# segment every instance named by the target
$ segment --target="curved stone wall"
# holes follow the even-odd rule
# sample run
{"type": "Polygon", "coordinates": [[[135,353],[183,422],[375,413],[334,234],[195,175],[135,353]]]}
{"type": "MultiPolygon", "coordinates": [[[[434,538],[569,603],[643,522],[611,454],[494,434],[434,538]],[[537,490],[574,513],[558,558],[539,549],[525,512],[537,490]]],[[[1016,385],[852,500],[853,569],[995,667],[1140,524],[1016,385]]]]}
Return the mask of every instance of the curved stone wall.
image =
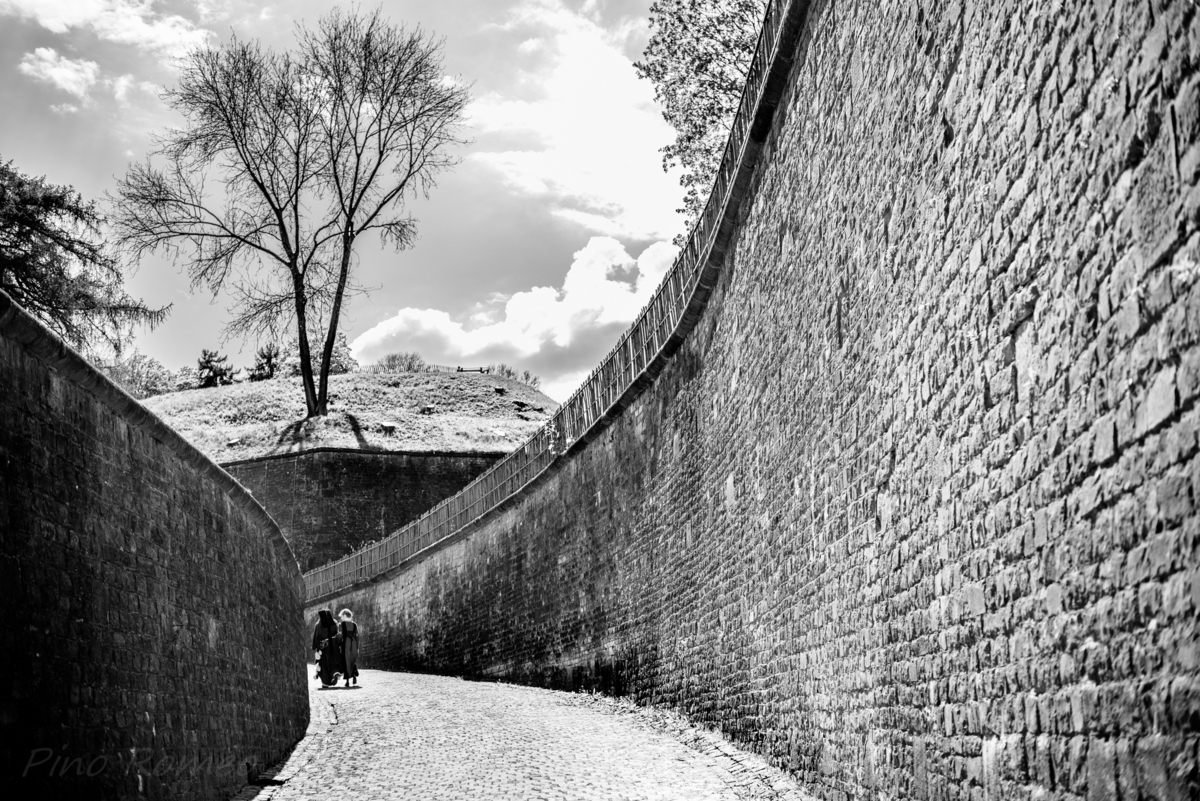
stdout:
{"type": "Polygon", "coordinates": [[[790,770],[820,797],[1182,799],[1196,796],[1200,717],[1200,408],[1200,14],[1191,2],[1068,2],[1060,3],[788,3],[778,18],[800,17],[802,33],[771,61],[786,76],[777,100],[758,101],[743,157],[752,177],[717,229],[730,240],[685,340],[650,385],[633,369],[601,405],[589,385],[571,403],[600,405],[607,424],[555,447],[501,497],[413,548],[309,576],[310,604],[355,610],[368,664],[631,694],[714,725],[790,770]]]}
{"type": "Polygon", "coordinates": [[[227,797],[261,769],[282,757],[306,730],[309,710],[302,619],[303,582],[296,561],[271,518],[237,483],[0,293],[0,606],[10,618],[0,633],[0,774],[9,797],[59,799],[123,798],[212,799],[227,797]]]}
{"type": "Polygon", "coordinates": [[[763,27],[747,72],[744,90],[706,205],[688,239],[648,303],[608,355],[542,429],[457,494],[450,497],[402,529],[343,558],[305,574],[308,598],[315,601],[365,581],[375,581],[402,568],[428,549],[446,546],[493,514],[521,500],[524,492],[539,484],[567,462],[563,457],[578,452],[602,433],[653,382],[700,319],[731,243],[741,204],[747,194],[765,138],[772,124],[807,7],[806,3],[787,0],[768,0],[763,27]]]}
{"type": "Polygon", "coordinates": [[[275,519],[303,569],[312,569],[339,558],[369,542],[383,538],[458,491],[502,457],[504,453],[377,452],[333,448],[322,448],[222,464],[223,468],[253,495],[275,519]]]}

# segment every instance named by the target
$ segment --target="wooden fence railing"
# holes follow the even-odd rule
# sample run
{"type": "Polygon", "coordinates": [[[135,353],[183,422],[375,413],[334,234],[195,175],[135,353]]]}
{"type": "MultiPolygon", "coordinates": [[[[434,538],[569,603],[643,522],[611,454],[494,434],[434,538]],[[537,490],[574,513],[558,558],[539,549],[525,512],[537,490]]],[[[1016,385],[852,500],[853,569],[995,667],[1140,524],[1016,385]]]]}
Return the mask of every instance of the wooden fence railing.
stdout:
{"type": "Polygon", "coordinates": [[[305,574],[309,602],[383,575],[421,551],[450,536],[501,505],[547,471],[559,457],[581,446],[599,433],[656,376],[698,320],[732,232],[737,202],[749,179],[790,64],[790,52],[807,4],[804,0],[771,0],[746,80],[746,85],[707,204],[686,244],[648,304],[609,354],[536,435],[460,491],[385,539],[305,574]]]}

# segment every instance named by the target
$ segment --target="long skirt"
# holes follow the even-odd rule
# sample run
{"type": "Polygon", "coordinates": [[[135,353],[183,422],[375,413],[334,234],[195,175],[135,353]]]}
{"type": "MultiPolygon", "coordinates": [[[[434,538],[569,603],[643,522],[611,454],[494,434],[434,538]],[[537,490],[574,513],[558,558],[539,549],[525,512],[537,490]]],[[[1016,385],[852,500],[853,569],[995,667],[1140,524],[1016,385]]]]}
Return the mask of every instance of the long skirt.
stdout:
{"type": "Polygon", "coordinates": [[[328,646],[320,652],[318,663],[319,676],[322,684],[327,686],[337,683],[338,675],[342,670],[343,658],[340,645],[336,640],[331,640],[328,646]]]}
{"type": "Polygon", "coordinates": [[[344,644],[344,679],[357,678],[359,674],[357,666],[358,656],[358,640],[357,636],[345,637],[344,644]]]}

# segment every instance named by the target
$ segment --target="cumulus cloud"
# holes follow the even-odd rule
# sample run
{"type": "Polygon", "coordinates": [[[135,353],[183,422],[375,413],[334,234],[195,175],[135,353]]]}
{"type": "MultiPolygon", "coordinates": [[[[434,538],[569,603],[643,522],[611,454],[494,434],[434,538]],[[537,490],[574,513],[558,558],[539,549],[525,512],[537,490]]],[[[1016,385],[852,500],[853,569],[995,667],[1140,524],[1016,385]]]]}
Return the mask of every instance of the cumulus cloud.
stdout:
{"type": "Polygon", "coordinates": [[[123,105],[128,102],[128,95],[130,90],[134,85],[134,77],[130,74],[125,74],[109,81],[109,86],[117,102],[123,105]]]}
{"type": "MultiPolygon", "coordinates": [[[[232,0],[193,0],[194,6],[202,23],[210,23],[228,19],[232,14],[232,0]]],[[[262,12],[267,12],[268,8],[263,8],[262,12]]]]}
{"type": "Polygon", "coordinates": [[[32,20],[53,33],[63,33],[75,28],[90,30],[103,40],[132,45],[143,49],[177,56],[190,48],[203,43],[211,34],[180,15],[157,13],[151,0],[0,0],[0,14],[14,15],[32,20]]]}
{"type": "Polygon", "coordinates": [[[25,54],[17,68],[23,74],[38,80],[46,82],[83,100],[87,99],[90,90],[99,78],[100,68],[96,62],[82,59],[73,59],[61,56],[52,48],[36,48],[34,52],[25,54]]]}
{"type": "Polygon", "coordinates": [[[651,84],[638,79],[621,46],[630,32],[624,28],[606,29],[581,14],[570,11],[558,0],[524,0],[511,11],[505,27],[537,33],[517,45],[514,60],[534,59],[519,83],[524,98],[492,92],[475,100],[468,108],[468,121],[485,143],[470,157],[497,170],[515,191],[548,199],[555,214],[594,232],[627,239],[669,239],[683,227],[676,212],[681,196],[677,175],[663,173],[658,149],[672,140],[673,134],[654,102],[651,84]],[[487,137],[494,133],[504,142],[523,141],[531,143],[519,149],[487,150],[487,137]]]}
{"type": "Polygon", "coordinates": [[[557,400],[565,400],[616,341],[650,297],[675,258],[676,248],[663,242],[646,248],[636,260],[614,238],[595,236],[575,256],[560,288],[534,287],[502,300],[503,306],[490,314],[477,311],[463,324],[442,310],[406,308],[357,337],[350,348],[361,363],[372,363],[391,352],[416,351],[431,363],[472,366],[501,362],[539,374],[543,379],[543,391],[557,400]]]}
{"type": "Polygon", "coordinates": [[[138,90],[151,95],[158,91],[159,87],[154,83],[147,81],[137,81],[132,74],[125,74],[114,78],[105,80],[105,84],[111,91],[118,104],[125,107],[130,103],[129,95],[132,90],[138,90]]]}

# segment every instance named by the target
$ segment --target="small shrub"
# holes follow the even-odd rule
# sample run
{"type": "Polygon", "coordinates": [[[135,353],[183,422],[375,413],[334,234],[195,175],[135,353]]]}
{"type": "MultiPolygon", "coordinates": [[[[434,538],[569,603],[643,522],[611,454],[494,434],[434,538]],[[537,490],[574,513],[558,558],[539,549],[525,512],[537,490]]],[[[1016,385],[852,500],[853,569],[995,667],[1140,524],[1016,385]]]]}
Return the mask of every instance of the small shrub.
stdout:
{"type": "Polygon", "coordinates": [[[115,355],[109,360],[95,360],[96,366],[135,398],[140,399],[175,391],[173,374],[156,360],[136,350],[126,355],[115,355]]]}
{"type": "Polygon", "coordinates": [[[171,390],[168,391],[176,392],[192,390],[198,388],[197,379],[197,372],[195,368],[189,367],[183,367],[172,373],[170,378],[171,390]]]}
{"type": "MultiPolygon", "coordinates": [[[[340,332],[336,336],[330,364],[330,375],[336,375],[357,371],[359,365],[352,355],[344,333],[340,332]]],[[[288,377],[297,377],[301,374],[298,338],[293,340],[287,352],[282,357],[276,374],[288,377]]],[[[310,356],[313,366],[314,378],[319,376],[319,369],[324,345],[324,341],[314,342],[310,339],[310,356]]]]}
{"type": "Polygon", "coordinates": [[[540,377],[527,370],[520,372],[514,368],[504,363],[488,365],[486,369],[487,373],[496,375],[525,383],[535,389],[540,386],[540,377]]]}
{"type": "Polygon", "coordinates": [[[417,373],[427,371],[428,366],[422,356],[415,352],[409,351],[385,354],[372,368],[372,372],[382,373],[395,373],[410,372],[417,373]]]}

